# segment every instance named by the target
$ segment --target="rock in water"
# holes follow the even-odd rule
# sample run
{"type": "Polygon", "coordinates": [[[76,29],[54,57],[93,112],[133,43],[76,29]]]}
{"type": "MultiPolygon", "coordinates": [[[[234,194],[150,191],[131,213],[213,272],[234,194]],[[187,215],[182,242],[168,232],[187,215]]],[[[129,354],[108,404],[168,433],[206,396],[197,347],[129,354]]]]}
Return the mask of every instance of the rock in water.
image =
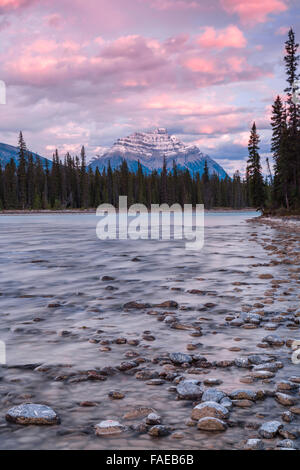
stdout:
{"type": "Polygon", "coordinates": [[[205,418],[201,418],[198,422],[197,428],[200,430],[209,431],[224,431],[228,428],[227,427],[226,423],[221,420],[217,418],[211,417],[203,417],[205,418]]]}
{"type": "Polygon", "coordinates": [[[275,437],[278,432],[283,426],[279,421],[268,421],[270,422],[263,423],[261,427],[259,429],[259,433],[261,437],[268,439],[275,437]]]}
{"type": "Polygon", "coordinates": [[[14,423],[26,425],[34,424],[39,425],[48,425],[59,424],[60,420],[58,416],[55,411],[51,408],[45,405],[35,404],[21,404],[10,409],[6,414],[6,420],[14,423]]]}
{"type": "Polygon", "coordinates": [[[244,449],[247,450],[262,450],[264,449],[264,445],[262,440],[258,439],[249,439],[245,445],[244,449]]]}
{"type": "Polygon", "coordinates": [[[215,402],[219,403],[222,399],[226,397],[226,394],[222,391],[215,388],[210,388],[212,389],[208,389],[203,393],[202,400],[203,402],[207,402],[207,401],[211,402],[215,402]]]}
{"type": "Polygon", "coordinates": [[[192,362],[192,358],[190,355],[178,352],[176,353],[170,353],[170,355],[169,356],[171,361],[175,364],[179,364],[190,363],[192,362]]]}
{"type": "Polygon", "coordinates": [[[110,420],[106,420],[101,422],[95,426],[95,434],[99,436],[110,436],[117,435],[121,433],[125,430],[125,427],[118,422],[119,421],[110,420]]]}
{"type": "Polygon", "coordinates": [[[156,437],[160,437],[167,436],[169,433],[169,431],[167,427],[161,425],[157,425],[152,427],[151,427],[148,433],[151,436],[156,437]]]}
{"type": "Polygon", "coordinates": [[[224,419],[228,417],[229,413],[228,409],[221,405],[213,401],[207,401],[205,402],[200,404],[193,408],[192,415],[191,414],[192,419],[198,420],[204,417],[213,417],[221,419],[224,419]]]}
{"type": "Polygon", "coordinates": [[[183,380],[185,381],[180,382],[176,389],[178,394],[179,399],[190,400],[200,400],[203,394],[203,389],[193,381],[183,380]]]}

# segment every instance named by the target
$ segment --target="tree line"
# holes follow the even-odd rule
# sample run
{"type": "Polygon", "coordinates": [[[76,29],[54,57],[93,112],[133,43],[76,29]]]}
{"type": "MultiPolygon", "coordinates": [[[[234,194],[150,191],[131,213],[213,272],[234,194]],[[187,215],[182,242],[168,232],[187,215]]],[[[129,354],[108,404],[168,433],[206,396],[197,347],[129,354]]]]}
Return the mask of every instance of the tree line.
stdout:
{"type": "Polygon", "coordinates": [[[225,207],[238,209],[249,206],[249,202],[247,185],[238,172],[231,178],[220,179],[216,174],[209,175],[207,162],[205,162],[204,171],[202,177],[197,173],[193,178],[189,171],[178,169],[174,162],[172,171],[167,171],[165,158],[161,172],[155,170],[149,174],[144,174],[140,162],[136,172],[130,172],[125,159],[119,168],[113,170],[110,165],[101,172],[97,169],[93,172],[91,168],[87,166],[85,150],[82,146],[80,157],[72,157],[68,152],[62,161],[56,150],[51,165],[42,162],[39,158],[34,158],[27,149],[22,133],[20,131],[18,146],[18,166],[12,159],[4,168],[0,168],[0,209],[4,210],[77,209],[97,208],[101,203],[110,203],[118,207],[119,196],[128,195],[128,204],[141,203],[149,207],[153,204],[204,204],[206,208],[219,207],[225,207]]]}
{"type": "Polygon", "coordinates": [[[299,45],[296,41],[294,31],[290,29],[285,46],[285,55],[284,59],[287,84],[284,97],[277,96],[272,106],[271,125],[272,129],[271,150],[274,161],[274,172],[272,173],[268,159],[267,162],[270,174],[267,185],[262,175],[261,160],[259,153],[259,144],[260,138],[254,122],[252,127],[248,146],[249,156],[246,173],[246,179],[249,190],[249,199],[251,205],[262,208],[267,213],[300,213],[300,122],[299,75],[298,71],[299,57],[297,53],[299,45]]]}

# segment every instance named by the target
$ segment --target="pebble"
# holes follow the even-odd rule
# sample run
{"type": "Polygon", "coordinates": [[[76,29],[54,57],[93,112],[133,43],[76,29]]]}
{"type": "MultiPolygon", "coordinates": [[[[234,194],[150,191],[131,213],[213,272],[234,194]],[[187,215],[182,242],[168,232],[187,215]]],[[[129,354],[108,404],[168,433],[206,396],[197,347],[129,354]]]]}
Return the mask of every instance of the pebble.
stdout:
{"type": "Polygon", "coordinates": [[[9,409],[5,416],[7,421],[19,424],[27,425],[31,424],[42,425],[49,425],[58,424],[60,421],[58,416],[54,410],[48,406],[39,404],[22,404],[9,409]]]}
{"type": "Polygon", "coordinates": [[[203,383],[204,383],[204,385],[208,386],[212,386],[221,385],[223,383],[222,380],[215,378],[206,378],[203,383]]]}
{"type": "Polygon", "coordinates": [[[283,412],[281,416],[282,420],[289,423],[292,422],[293,418],[293,414],[289,411],[284,411],[286,412],[283,412]]]}
{"type": "Polygon", "coordinates": [[[119,391],[115,390],[114,391],[110,391],[108,395],[110,398],[115,399],[123,399],[125,396],[125,394],[119,391]]]}
{"type": "Polygon", "coordinates": [[[155,413],[150,413],[146,418],[145,420],[146,424],[151,425],[157,425],[161,424],[161,417],[155,413]]]}

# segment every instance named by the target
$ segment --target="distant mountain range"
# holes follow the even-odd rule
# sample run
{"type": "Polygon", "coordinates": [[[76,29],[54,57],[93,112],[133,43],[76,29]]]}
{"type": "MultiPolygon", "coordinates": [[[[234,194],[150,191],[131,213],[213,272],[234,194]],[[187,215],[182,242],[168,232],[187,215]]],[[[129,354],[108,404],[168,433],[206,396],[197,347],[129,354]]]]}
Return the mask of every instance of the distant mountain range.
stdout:
{"type": "Polygon", "coordinates": [[[91,168],[95,171],[97,167],[100,172],[108,168],[109,162],[112,169],[119,168],[125,158],[129,169],[132,173],[137,171],[139,161],[144,173],[148,174],[154,170],[161,171],[164,157],[165,157],[168,170],[172,170],[174,161],[179,169],[184,170],[188,169],[191,175],[194,176],[198,173],[202,176],[206,160],[210,175],[217,174],[222,180],[228,175],[222,167],[207,155],[203,154],[197,146],[184,144],[175,136],[170,136],[165,128],[159,128],[151,132],[137,132],[127,137],[119,139],[116,142],[107,152],[97,158],[94,158],[90,163],[91,168]]]}
{"type": "MultiPolygon", "coordinates": [[[[180,170],[188,170],[192,176],[202,175],[204,171],[205,162],[207,162],[208,170],[210,175],[216,174],[220,179],[224,179],[228,175],[220,165],[207,155],[203,154],[197,145],[186,145],[175,136],[169,135],[166,129],[162,128],[158,128],[151,132],[137,132],[127,137],[118,139],[110,149],[102,148],[103,154],[90,159],[88,165],[94,171],[98,168],[100,172],[108,168],[109,164],[113,170],[120,167],[123,161],[126,160],[130,172],[136,172],[138,168],[138,162],[140,162],[142,169],[145,174],[150,174],[154,169],[161,173],[164,157],[166,160],[167,170],[172,170],[174,162],[180,170]]],[[[11,158],[18,164],[18,148],[7,144],[0,143],[0,164],[3,168],[9,162],[11,158]]],[[[49,168],[53,165],[51,161],[35,153],[32,153],[34,159],[40,158],[44,167],[47,161],[49,168]]]]}
{"type": "MultiPolygon", "coordinates": [[[[17,166],[18,164],[18,153],[19,151],[17,147],[2,143],[0,143],[0,166],[3,168],[9,163],[12,158],[16,164],[17,166]]],[[[27,152],[31,154],[32,154],[34,160],[35,162],[38,157],[41,161],[43,166],[45,167],[47,161],[48,167],[51,168],[52,164],[51,160],[44,158],[37,154],[30,151],[27,152]]]]}

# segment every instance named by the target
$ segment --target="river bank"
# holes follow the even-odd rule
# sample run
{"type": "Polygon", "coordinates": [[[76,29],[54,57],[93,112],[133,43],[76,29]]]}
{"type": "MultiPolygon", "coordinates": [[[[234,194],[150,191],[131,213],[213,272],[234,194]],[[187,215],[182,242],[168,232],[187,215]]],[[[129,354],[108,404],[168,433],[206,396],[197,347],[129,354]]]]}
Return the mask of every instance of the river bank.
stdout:
{"type": "Polygon", "coordinates": [[[300,446],[300,410],[299,403],[300,365],[292,362],[292,343],[299,338],[300,234],[259,222],[255,213],[246,213],[206,214],[205,247],[198,253],[185,250],[183,241],[123,240],[98,240],[95,235],[96,217],[69,216],[67,220],[50,216],[2,217],[0,228],[0,256],[1,296],[0,339],[6,343],[7,364],[0,369],[0,449],[200,449],[291,448],[300,446]],[[11,408],[27,403],[48,405],[59,419],[52,416],[53,425],[44,426],[15,424],[11,408]]]}
{"type": "MultiPolygon", "coordinates": [[[[66,210],[67,209],[61,210],[6,210],[0,211],[0,216],[17,215],[52,215],[50,214],[57,215],[64,214],[68,215],[73,214],[87,214],[91,215],[95,214],[97,209],[83,209],[82,210],[78,209],[66,210]]],[[[256,210],[252,208],[237,209],[225,208],[215,208],[211,209],[205,209],[205,212],[210,213],[234,213],[253,212],[256,210]]],[[[118,212],[117,208],[115,212],[118,212]]]]}

